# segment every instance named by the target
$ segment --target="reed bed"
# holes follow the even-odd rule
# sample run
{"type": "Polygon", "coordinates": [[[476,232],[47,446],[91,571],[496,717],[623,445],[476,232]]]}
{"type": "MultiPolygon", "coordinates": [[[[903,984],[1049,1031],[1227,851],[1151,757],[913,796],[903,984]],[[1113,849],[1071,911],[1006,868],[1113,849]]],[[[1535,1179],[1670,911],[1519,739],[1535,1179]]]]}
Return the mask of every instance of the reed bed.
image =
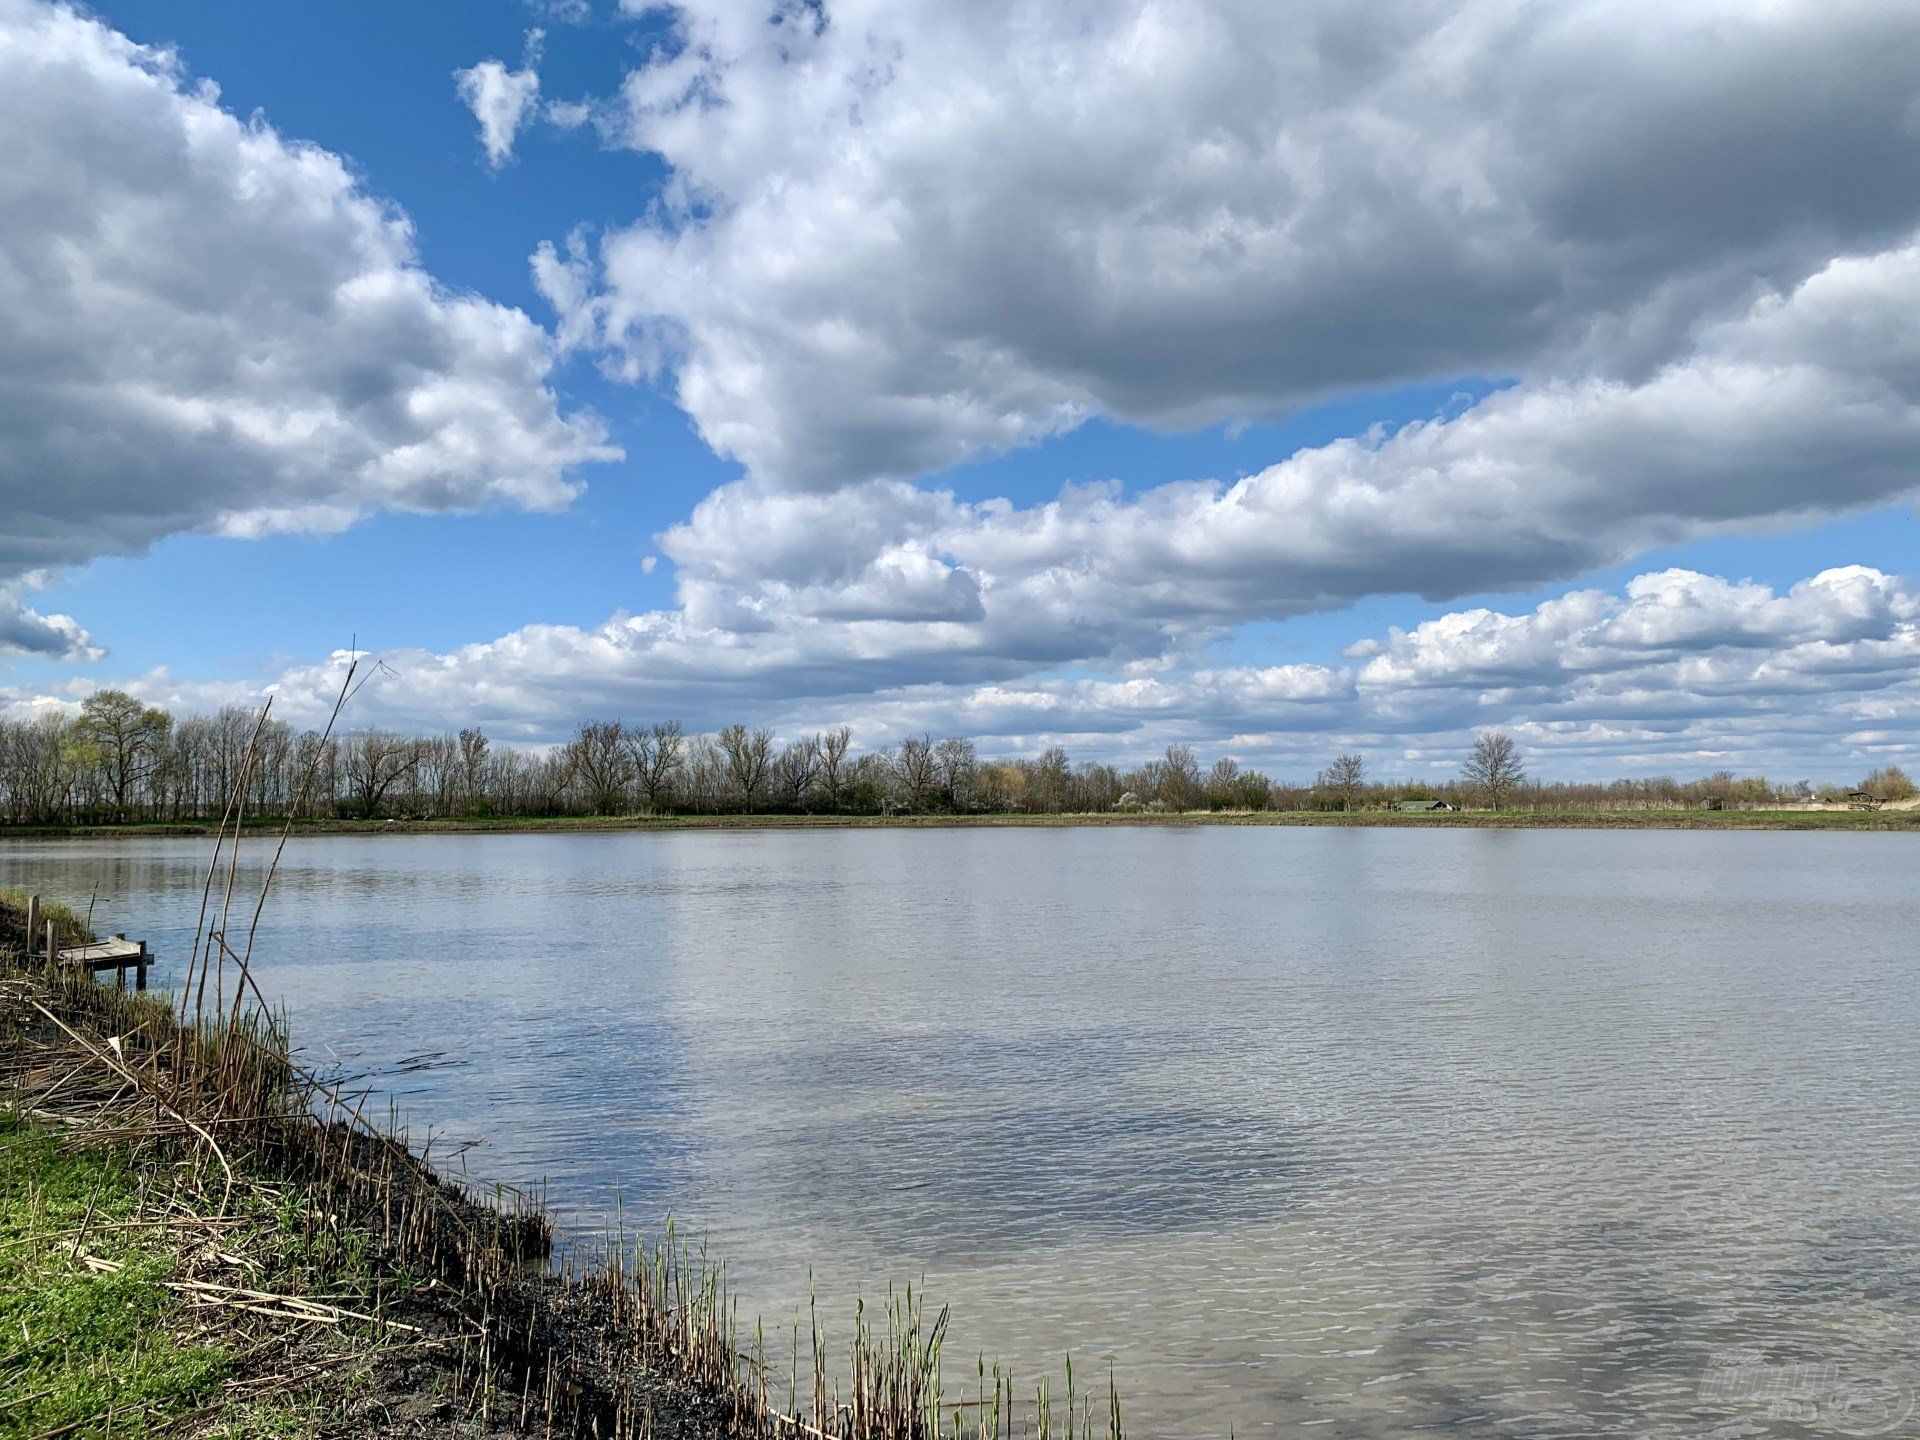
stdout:
{"type": "MultiPolygon", "coordinates": [[[[165,1154],[192,1178],[174,1197],[210,1235],[261,1190],[300,1207],[298,1226],[322,1264],[370,1243],[384,1269],[421,1279],[453,1321],[435,1343],[451,1350],[452,1396],[479,1433],[601,1437],[808,1437],[813,1440],[975,1440],[1028,1435],[1044,1440],[1120,1440],[1121,1410],[1110,1374],[1104,1387],[1080,1384],[1069,1361],[1063,1390],[1044,1380],[1028,1391],[980,1358],[951,1392],[942,1379],[948,1312],[927,1319],[920,1295],[908,1288],[875,1311],[858,1305],[850,1345],[835,1353],[810,1302],[805,1336],[793,1325],[782,1369],[759,1324],[746,1336],[723,1269],[672,1231],[652,1245],[618,1227],[554,1270],[551,1222],[530,1196],[499,1187],[483,1193],[442,1178],[396,1134],[363,1116],[369,1095],[328,1083],[295,1061],[283,1020],[269,1008],[254,977],[255,937],[287,834],[283,828],[258,895],[241,895],[239,854],[248,769],[243,763],[204,878],[198,930],[182,983],[172,999],[103,986],[36,953],[18,905],[0,897],[0,1101],[77,1137],[136,1144],[165,1154]]],[[[80,915],[53,912],[63,943],[87,937],[80,915]]],[[[282,1295],[266,1307],[298,1318],[313,1302],[282,1295]]],[[[353,1315],[379,1329],[399,1322],[377,1312],[353,1315]]],[[[350,669],[334,716],[355,688],[350,669]]]]}

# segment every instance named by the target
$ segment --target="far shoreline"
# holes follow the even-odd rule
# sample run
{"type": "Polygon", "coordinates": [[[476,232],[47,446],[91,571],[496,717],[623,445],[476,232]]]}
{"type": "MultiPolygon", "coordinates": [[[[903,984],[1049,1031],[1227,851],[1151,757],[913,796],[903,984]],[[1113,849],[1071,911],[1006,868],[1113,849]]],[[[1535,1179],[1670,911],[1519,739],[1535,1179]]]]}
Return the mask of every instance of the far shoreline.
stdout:
{"type": "MultiPolygon", "coordinates": [[[[291,836],[483,834],[548,834],[700,831],[992,829],[1128,827],[1498,829],[1733,830],[1899,832],[1920,834],[1920,809],[1888,811],[1754,809],[1750,810],[1523,810],[1409,814],[1372,810],[1348,813],[1312,811],[1265,812],[938,814],[914,815],[789,814],[663,815],[302,820],[290,827],[291,836]]],[[[212,837],[222,828],[215,822],[141,822],[109,824],[0,825],[0,840],[212,837]]],[[[246,821],[245,832],[276,834],[286,825],[283,817],[265,816],[246,821]]]]}

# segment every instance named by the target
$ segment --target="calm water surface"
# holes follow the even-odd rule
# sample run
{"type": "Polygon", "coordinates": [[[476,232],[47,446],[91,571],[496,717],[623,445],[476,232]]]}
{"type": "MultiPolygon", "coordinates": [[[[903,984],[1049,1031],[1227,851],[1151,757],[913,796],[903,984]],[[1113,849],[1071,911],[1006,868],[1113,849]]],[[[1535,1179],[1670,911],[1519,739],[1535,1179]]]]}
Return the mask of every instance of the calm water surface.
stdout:
{"type": "MultiPolygon", "coordinates": [[[[1882,835],[1232,829],[1042,830],[308,838],[289,848],[264,938],[263,979],[318,1062],[384,1072],[414,1133],[483,1143],[466,1157],[475,1172],[546,1187],[563,1213],[586,1225],[619,1201],[642,1224],[671,1212],[711,1241],[770,1328],[793,1317],[811,1266],[828,1315],[909,1278],[954,1307],[954,1354],[1000,1356],[1021,1373],[1114,1365],[1134,1435],[1770,1436],[1920,1433],[1907,1407],[1920,1376],[1920,843],[1882,835]],[[452,1063],[393,1076],[396,1063],[425,1053],[452,1063]]],[[[195,919],[206,841],[0,842],[0,881],[97,904],[106,925],[154,940],[165,982],[195,919]]]]}

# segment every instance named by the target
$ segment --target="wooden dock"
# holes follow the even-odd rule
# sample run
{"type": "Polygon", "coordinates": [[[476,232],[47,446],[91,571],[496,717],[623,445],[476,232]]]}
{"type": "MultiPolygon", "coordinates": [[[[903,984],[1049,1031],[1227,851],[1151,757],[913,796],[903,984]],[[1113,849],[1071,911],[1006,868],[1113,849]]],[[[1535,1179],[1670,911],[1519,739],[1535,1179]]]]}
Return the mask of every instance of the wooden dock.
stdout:
{"type": "Polygon", "coordinates": [[[115,970],[119,984],[124,986],[127,970],[134,969],[136,990],[144,991],[147,987],[148,971],[153,959],[145,941],[129,941],[123,933],[80,946],[58,946],[55,922],[42,911],[39,895],[29,896],[26,917],[29,956],[37,952],[42,958],[54,960],[59,966],[86,970],[95,975],[107,970],[115,970]],[[44,944],[37,943],[43,933],[44,944]]]}
{"type": "Polygon", "coordinates": [[[147,987],[147,975],[151,958],[145,941],[130,941],[123,935],[115,935],[106,940],[81,946],[61,948],[57,953],[60,966],[87,969],[96,975],[105,970],[116,970],[120,984],[124,985],[126,971],[131,968],[136,972],[135,988],[143,992],[147,987]]]}

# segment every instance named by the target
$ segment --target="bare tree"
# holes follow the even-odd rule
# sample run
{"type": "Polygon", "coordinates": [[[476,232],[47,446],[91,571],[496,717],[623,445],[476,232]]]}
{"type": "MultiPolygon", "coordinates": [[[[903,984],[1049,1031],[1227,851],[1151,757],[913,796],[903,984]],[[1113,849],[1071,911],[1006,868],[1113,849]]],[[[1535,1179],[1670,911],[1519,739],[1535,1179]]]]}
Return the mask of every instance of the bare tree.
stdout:
{"type": "Polygon", "coordinates": [[[16,726],[0,722],[10,737],[4,749],[7,766],[8,815],[11,820],[30,823],[70,817],[72,810],[75,751],[67,742],[67,721],[58,714],[48,713],[16,726]]]}
{"type": "Polygon", "coordinates": [[[776,789],[787,805],[796,810],[805,808],[820,770],[821,738],[814,734],[788,744],[775,764],[774,775],[776,789]]]}
{"type": "Polygon", "coordinates": [[[394,786],[412,774],[420,764],[421,754],[418,743],[410,738],[375,729],[347,736],[342,746],[347,785],[356,807],[364,818],[373,818],[394,786]]]}
{"type": "Polygon", "coordinates": [[[912,811],[920,811],[926,798],[934,788],[937,772],[934,749],[930,736],[924,734],[919,737],[910,737],[902,742],[895,762],[907,806],[912,811]]]}
{"type": "MultiPolygon", "coordinates": [[[[456,739],[451,734],[422,738],[419,742],[422,758],[418,773],[418,790],[429,806],[430,813],[437,815],[453,814],[458,807],[461,784],[460,755],[456,739]]],[[[284,766],[275,765],[276,774],[284,773],[284,766]]]]}
{"type": "Polygon", "coordinates": [[[748,730],[744,725],[734,724],[721,731],[717,738],[732,779],[743,799],[746,813],[753,813],[757,799],[767,780],[772,761],[773,733],[767,729],[748,730]]]}
{"type": "Polygon", "coordinates": [[[732,803],[732,787],[728,776],[727,763],[715,737],[704,735],[689,736],[686,759],[683,768],[683,790],[687,803],[695,810],[717,811],[732,803]]]}
{"type": "Polygon", "coordinates": [[[1463,779],[1487,792],[1493,810],[1499,811],[1502,801],[1525,779],[1525,769],[1516,744],[1511,737],[1497,730],[1480,732],[1462,771],[1463,779]]]}
{"type": "Polygon", "coordinates": [[[1318,777],[1317,787],[1338,796],[1343,812],[1350,812],[1357,797],[1364,784],[1365,765],[1363,756],[1355,753],[1346,753],[1337,757],[1318,777]]]}
{"type": "Polygon", "coordinates": [[[1171,744],[1166,749],[1164,756],[1164,768],[1159,775],[1158,796],[1169,810],[1184,811],[1192,808],[1200,795],[1200,776],[1198,763],[1190,746],[1183,744],[1171,744]]]}
{"type": "Polygon", "coordinates": [[[1069,757],[1063,747],[1048,747],[1032,765],[1027,788],[1027,802],[1034,810],[1046,813],[1056,813],[1063,810],[1068,796],[1068,784],[1070,777],[1069,757]]]}
{"type": "Polygon", "coordinates": [[[848,802],[854,808],[873,811],[890,816],[900,808],[901,792],[895,754],[891,747],[883,746],[866,754],[855,757],[848,765],[846,782],[848,802]]]}
{"type": "Polygon", "coordinates": [[[975,744],[969,739],[949,736],[935,746],[935,760],[941,786],[944,790],[948,806],[956,812],[966,809],[970,803],[978,764],[975,744]]]}
{"type": "Polygon", "coordinates": [[[1208,805],[1217,808],[1231,808],[1242,798],[1240,789],[1241,769],[1237,761],[1230,757],[1222,757],[1214,765],[1208,775],[1205,787],[1205,797],[1208,805]]]}
{"type": "Polygon", "coordinates": [[[487,736],[477,726],[461,729],[457,737],[458,749],[459,788],[462,807],[470,810],[476,809],[485,796],[490,744],[487,736]]]}
{"type": "MultiPolygon", "coordinates": [[[[241,779],[260,716],[247,706],[223,706],[210,720],[203,734],[205,759],[203,782],[207,800],[217,800],[234,793],[241,779]]],[[[389,741],[398,744],[400,737],[389,736],[389,741]]]]}
{"type": "Polygon", "coordinates": [[[843,786],[846,778],[845,769],[851,741],[851,729],[844,726],[821,737],[820,782],[827,795],[829,803],[837,808],[841,802],[843,786]]]}
{"type": "Polygon", "coordinates": [[[334,813],[339,794],[341,769],[341,741],[317,731],[307,729],[298,736],[291,750],[291,761],[297,774],[310,777],[303,796],[298,797],[297,814],[307,818],[334,813]]]}
{"type": "Polygon", "coordinates": [[[1070,789],[1070,804],[1076,812],[1097,813],[1111,810],[1122,793],[1118,773],[1113,767],[1090,761],[1076,768],[1070,789]]]}
{"type": "Polygon", "coordinates": [[[1158,757],[1146,762],[1129,776],[1128,788],[1141,803],[1157,809],[1165,809],[1165,802],[1161,797],[1161,789],[1165,782],[1166,762],[1158,757]]]}
{"type": "Polygon", "coordinates": [[[289,799],[287,759],[291,746],[291,733],[284,723],[268,718],[259,724],[254,739],[254,758],[249,781],[248,808],[256,814],[282,813],[289,799]]]}
{"type": "Polygon", "coordinates": [[[627,744],[627,732],[619,720],[581,723],[575,740],[567,748],[567,760],[572,776],[582,789],[594,814],[616,815],[626,808],[632,764],[627,744]]]}
{"type": "Polygon", "coordinates": [[[684,747],[684,736],[678,720],[653,723],[649,731],[632,730],[628,738],[634,771],[643,804],[651,813],[660,810],[669,794],[670,785],[682,766],[684,747]]]}

